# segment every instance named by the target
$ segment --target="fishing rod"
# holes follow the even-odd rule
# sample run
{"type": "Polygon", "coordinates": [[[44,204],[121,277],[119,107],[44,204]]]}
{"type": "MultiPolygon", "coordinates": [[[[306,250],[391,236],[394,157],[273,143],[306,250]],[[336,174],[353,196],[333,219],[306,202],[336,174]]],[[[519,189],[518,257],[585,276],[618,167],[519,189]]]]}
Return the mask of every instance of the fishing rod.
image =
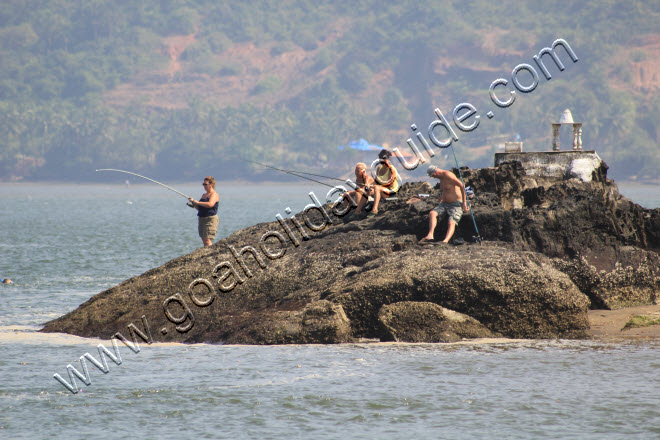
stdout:
{"type": "MultiPolygon", "coordinates": [[[[292,170],[286,170],[264,164],[254,161],[245,159],[241,159],[241,160],[259,165],[286,173],[298,177],[313,181],[320,184],[330,187],[334,188],[336,187],[323,182],[303,176],[304,175],[308,175],[325,178],[338,181],[345,182],[344,179],[305,172],[292,170]]],[[[359,186],[366,186],[366,184],[354,183],[354,185],[359,186]]]]}
{"type": "MultiPolygon", "coordinates": [[[[298,177],[312,181],[329,187],[334,188],[335,186],[301,175],[302,174],[308,174],[313,175],[315,174],[294,171],[281,169],[276,167],[264,164],[258,162],[245,159],[240,159],[244,161],[252,163],[279,171],[298,177]]],[[[342,181],[344,180],[335,178],[323,176],[315,175],[318,177],[322,177],[342,181]]]]}
{"type": "MultiPolygon", "coordinates": [[[[474,215],[472,211],[470,202],[468,197],[466,197],[466,201],[470,212],[474,227],[477,235],[472,237],[475,241],[481,244],[482,239],[479,233],[474,215]]],[[[465,184],[462,176],[453,145],[451,145],[452,151],[461,182],[465,189],[465,184]]]]}
{"type": "Polygon", "coordinates": [[[271,168],[281,171],[286,172],[300,174],[309,175],[317,177],[325,178],[344,182],[344,180],[339,178],[328,176],[305,172],[293,170],[285,170],[270,166],[257,162],[245,159],[241,159],[244,161],[252,163],[271,168]]]}
{"type": "MultiPolygon", "coordinates": [[[[157,184],[166,188],[186,198],[187,199],[192,198],[162,183],[155,180],[136,173],[131,172],[117,169],[98,169],[95,171],[112,171],[124,173],[136,176],[147,180],[157,184]]],[[[193,207],[192,203],[187,203],[188,206],[193,207]]]]}

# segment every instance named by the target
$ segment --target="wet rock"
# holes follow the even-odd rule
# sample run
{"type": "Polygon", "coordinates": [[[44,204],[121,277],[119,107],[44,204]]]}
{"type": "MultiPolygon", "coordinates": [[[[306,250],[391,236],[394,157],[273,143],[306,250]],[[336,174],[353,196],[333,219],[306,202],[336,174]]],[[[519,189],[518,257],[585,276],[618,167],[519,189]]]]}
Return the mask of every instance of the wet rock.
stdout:
{"type": "MultiPolygon", "coordinates": [[[[592,308],[615,309],[648,304],[658,304],[660,292],[660,257],[654,253],[630,247],[619,248],[620,255],[614,268],[610,271],[599,270],[584,257],[577,258],[569,261],[560,259],[553,260],[556,268],[569,275],[571,279],[581,291],[588,295],[592,303],[592,308]]],[[[592,261],[597,260],[598,256],[593,255],[592,261]]]]}
{"type": "Polygon", "coordinates": [[[226,335],[222,342],[229,344],[291,344],[295,343],[316,344],[325,344],[349,342],[355,341],[351,334],[350,324],[341,306],[324,300],[319,300],[308,304],[300,311],[252,312],[244,312],[238,320],[229,322],[224,325],[233,329],[222,333],[226,335]]]}
{"type": "Polygon", "coordinates": [[[378,319],[381,330],[381,341],[411,342],[455,342],[464,339],[493,337],[493,333],[476,320],[466,315],[445,308],[431,302],[419,302],[406,301],[382,306],[378,313],[378,319]]]}
{"type": "MultiPolygon", "coordinates": [[[[549,259],[537,253],[513,251],[501,243],[486,242],[480,245],[425,247],[420,248],[399,246],[400,252],[383,253],[378,259],[370,259],[359,268],[359,277],[335,279],[324,293],[326,299],[341,304],[351,322],[354,335],[358,337],[372,337],[379,334],[378,313],[382,306],[403,301],[424,301],[431,302],[475,318],[492,331],[508,337],[527,338],[584,337],[588,328],[586,313],[589,303],[588,298],[578,290],[567,276],[553,267],[549,259]]],[[[386,246],[393,248],[395,244],[408,238],[390,239],[386,246]]],[[[380,241],[374,236],[372,243],[380,241]]]]}

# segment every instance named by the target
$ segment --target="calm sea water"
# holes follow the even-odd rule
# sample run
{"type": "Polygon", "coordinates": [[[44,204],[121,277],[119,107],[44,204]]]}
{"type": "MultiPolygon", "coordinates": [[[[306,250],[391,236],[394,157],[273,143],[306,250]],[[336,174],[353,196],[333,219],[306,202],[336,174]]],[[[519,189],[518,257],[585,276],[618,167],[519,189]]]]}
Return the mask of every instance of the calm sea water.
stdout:
{"type": "MultiPolygon", "coordinates": [[[[545,438],[578,439],[660,438],[660,342],[605,344],[591,341],[514,341],[479,344],[359,344],[336,346],[280,346],[268,347],[166,344],[141,345],[138,354],[121,345],[122,365],[109,362],[109,373],[104,374],[88,362],[91,385],[77,381],[79,393],[74,395],[52,378],[57,372],[68,381],[67,363],[81,370],[78,358],[88,351],[97,358],[99,340],[36,332],[45,321],[66,313],[104,289],[193,250],[202,243],[197,235],[195,214],[180,196],[154,185],[128,185],[0,184],[0,278],[11,277],[16,285],[0,285],[0,439],[102,437],[170,439],[193,438],[267,439],[271,438],[330,439],[371,438],[545,438]]],[[[229,185],[220,183],[217,189],[222,199],[219,239],[244,226],[272,220],[288,206],[296,213],[310,202],[307,194],[311,189],[323,200],[327,187],[301,185],[229,185]]],[[[646,207],[660,207],[660,187],[620,185],[621,192],[646,207]]],[[[203,191],[198,184],[177,186],[181,191],[198,198],[203,191]]]]}

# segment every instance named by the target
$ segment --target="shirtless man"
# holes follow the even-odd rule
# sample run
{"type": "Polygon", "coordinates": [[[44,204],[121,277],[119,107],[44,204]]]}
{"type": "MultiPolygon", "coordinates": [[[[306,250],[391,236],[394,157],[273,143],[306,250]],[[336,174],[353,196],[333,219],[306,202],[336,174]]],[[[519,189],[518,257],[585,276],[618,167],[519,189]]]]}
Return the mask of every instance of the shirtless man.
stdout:
{"type": "Polygon", "coordinates": [[[454,233],[456,225],[460,220],[464,211],[468,211],[466,192],[463,184],[454,174],[449,171],[443,170],[432,165],[426,170],[429,176],[439,179],[441,183],[442,195],[440,199],[440,204],[430,211],[429,216],[429,231],[427,235],[419,241],[420,244],[434,240],[434,231],[438,221],[438,217],[443,218],[445,214],[449,217],[447,233],[442,243],[448,243],[454,233]]]}
{"type": "Polygon", "coordinates": [[[356,189],[343,194],[343,198],[347,200],[347,202],[356,206],[355,215],[361,214],[361,211],[365,204],[370,192],[374,185],[374,179],[368,175],[366,163],[358,163],[355,168],[355,173],[356,179],[355,183],[357,187],[356,189]],[[366,201],[362,202],[362,200],[366,201]]]}

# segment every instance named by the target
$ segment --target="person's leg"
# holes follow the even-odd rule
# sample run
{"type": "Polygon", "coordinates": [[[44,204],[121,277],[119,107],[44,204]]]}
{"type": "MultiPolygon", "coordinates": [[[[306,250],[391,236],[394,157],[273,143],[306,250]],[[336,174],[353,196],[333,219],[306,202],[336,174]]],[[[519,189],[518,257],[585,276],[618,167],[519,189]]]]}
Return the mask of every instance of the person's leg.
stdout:
{"type": "Polygon", "coordinates": [[[373,195],[374,199],[374,203],[372,209],[372,213],[376,214],[378,211],[379,202],[381,198],[381,194],[383,194],[387,195],[388,191],[382,187],[380,186],[375,186],[374,189],[374,193],[373,195]]]}
{"type": "Polygon", "coordinates": [[[456,224],[452,219],[448,219],[448,227],[446,236],[443,241],[444,243],[448,243],[452,236],[455,230],[456,224]]]}
{"type": "Polygon", "coordinates": [[[353,197],[350,192],[347,192],[340,195],[342,196],[338,198],[332,206],[331,213],[339,217],[342,217],[348,214],[356,205],[355,201],[353,197]]]}
{"type": "Polygon", "coordinates": [[[463,214],[461,202],[455,202],[447,207],[448,223],[447,234],[443,241],[444,243],[448,243],[451,238],[455,232],[456,226],[461,219],[463,214]]]}
{"type": "Polygon", "coordinates": [[[348,204],[353,206],[354,207],[358,205],[360,198],[361,194],[356,191],[352,190],[354,191],[349,191],[343,194],[342,195],[343,199],[347,201],[348,204]]]}
{"type": "Polygon", "coordinates": [[[204,220],[202,217],[198,217],[198,233],[202,241],[204,247],[205,245],[206,247],[205,236],[205,225],[204,220]]]}
{"type": "Polygon", "coordinates": [[[202,240],[204,248],[212,245],[212,241],[216,235],[219,222],[219,218],[216,216],[210,216],[210,217],[199,218],[199,234],[202,240]]]}
{"type": "Polygon", "coordinates": [[[353,208],[357,206],[357,203],[355,199],[355,191],[349,191],[342,194],[337,200],[332,207],[332,213],[338,216],[342,217],[350,212],[353,208]]]}
{"type": "Polygon", "coordinates": [[[359,193],[357,193],[359,198],[357,207],[355,211],[355,214],[361,214],[364,208],[368,201],[368,197],[363,195],[359,193]]]}
{"type": "Polygon", "coordinates": [[[431,210],[429,213],[429,231],[427,235],[420,240],[420,242],[431,241],[434,239],[434,231],[437,225],[438,214],[435,210],[431,210]]]}
{"type": "Polygon", "coordinates": [[[367,198],[363,196],[360,192],[356,191],[352,191],[353,194],[354,192],[354,202],[350,202],[352,203],[356,203],[353,205],[357,207],[355,212],[356,214],[360,214],[363,208],[366,203],[367,198]]]}

